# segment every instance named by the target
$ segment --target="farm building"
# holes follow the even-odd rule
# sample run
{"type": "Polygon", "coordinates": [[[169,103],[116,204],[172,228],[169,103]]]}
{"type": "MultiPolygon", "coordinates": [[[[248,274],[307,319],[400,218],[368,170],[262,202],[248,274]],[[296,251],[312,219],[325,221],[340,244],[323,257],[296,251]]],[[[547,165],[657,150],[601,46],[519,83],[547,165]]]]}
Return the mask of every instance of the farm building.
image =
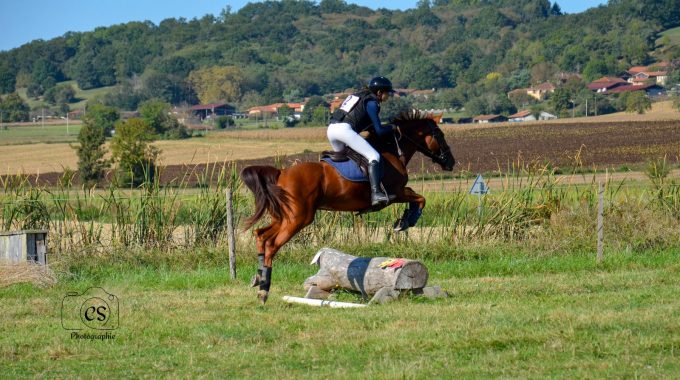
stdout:
{"type": "Polygon", "coordinates": [[[524,111],[520,111],[515,114],[508,116],[508,121],[513,122],[535,121],[536,117],[534,116],[530,110],[522,110],[524,111]]]}
{"type": "Polygon", "coordinates": [[[603,77],[598,79],[587,85],[587,88],[598,93],[606,93],[618,87],[625,86],[629,83],[625,80],[620,78],[612,77],[603,77]]]}
{"type": "Polygon", "coordinates": [[[630,85],[622,86],[615,88],[608,92],[608,94],[613,94],[627,92],[640,91],[644,91],[647,96],[651,97],[655,97],[664,96],[666,93],[665,89],[656,84],[648,84],[646,85],[630,85]]]}
{"type": "Polygon", "coordinates": [[[248,117],[269,117],[277,115],[280,107],[286,106],[293,109],[295,117],[299,119],[299,115],[303,112],[305,104],[303,103],[276,103],[268,105],[252,107],[248,109],[248,117]]]}
{"type": "Polygon", "coordinates": [[[495,123],[507,121],[507,118],[501,115],[480,115],[474,118],[473,119],[473,123],[495,123]]]}
{"type": "Polygon", "coordinates": [[[649,81],[653,81],[657,84],[661,85],[665,85],[667,81],[667,77],[668,73],[664,71],[649,71],[645,72],[640,72],[631,76],[628,80],[629,83],[636,84],[643,84],[649,81]]]}
{"type": "Polygon", "coordinates": [[[539,120],[553,120],[558,118],[557,116],[547,112],[543,111],[541,111],[539,115],[539,120]]]}
{"type": "Polygon", "coordinates": [[[235,112],[235,108],[225,103],[213,103],[209,104],[205,104],[192,106],[190,109],[191,114],[196,117],[202,120],[210,117],[214,115],[216,116],[231,115],[235,112]]]}

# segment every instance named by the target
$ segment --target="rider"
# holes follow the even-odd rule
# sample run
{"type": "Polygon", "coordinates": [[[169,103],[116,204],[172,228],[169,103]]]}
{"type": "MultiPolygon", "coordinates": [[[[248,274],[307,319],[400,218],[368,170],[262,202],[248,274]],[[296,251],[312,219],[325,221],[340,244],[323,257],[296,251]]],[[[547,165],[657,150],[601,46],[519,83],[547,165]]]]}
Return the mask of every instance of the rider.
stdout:
{"type": "Polygon", "coordinates": [[[381,76],[371,79],[366,90],[348,96],[339,108],[334,111],[327,132],[327,136],[334,151],[342,151],[347,145],[368,160],[368,174],[371,191],[371,204],[375,206],[388,203],[389,197],[380,189],[380,154],[363,138],[357,134],[372,127],[380,138],[388,136],[393,127],[389,125],[382,125],[379,117],[380,103],[388,99],[394,91],[390,79],[381,76]]]}

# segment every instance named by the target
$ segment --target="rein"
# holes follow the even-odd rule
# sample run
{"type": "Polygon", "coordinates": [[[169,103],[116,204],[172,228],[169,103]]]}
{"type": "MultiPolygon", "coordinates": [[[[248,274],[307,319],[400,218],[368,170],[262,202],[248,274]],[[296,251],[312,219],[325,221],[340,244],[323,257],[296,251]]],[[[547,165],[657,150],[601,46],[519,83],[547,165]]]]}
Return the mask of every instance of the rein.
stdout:
{"type": "Polygon", "coordinates": [[[446,159],[444,154],[450,152],[450,148],[446,149],[443,148],[447,146],[444,139],[443,131],[432,128],[432,136],[437,142],[439,146],[440,150],[440,154],[438,155],[428,148],[428,147],[421,144],[408,136],[401,131],[401,126],[397,126],[396,130],[399,132],[400,137],[398,139],[395,133],[395,142],[396,142],[398,151],[400,156],[402,155],[402,151],[399,144],[399,139],[404,138],[414,145],[419,152],[431,159],[435,162],[440,163],[444,163],[446,159]]]}

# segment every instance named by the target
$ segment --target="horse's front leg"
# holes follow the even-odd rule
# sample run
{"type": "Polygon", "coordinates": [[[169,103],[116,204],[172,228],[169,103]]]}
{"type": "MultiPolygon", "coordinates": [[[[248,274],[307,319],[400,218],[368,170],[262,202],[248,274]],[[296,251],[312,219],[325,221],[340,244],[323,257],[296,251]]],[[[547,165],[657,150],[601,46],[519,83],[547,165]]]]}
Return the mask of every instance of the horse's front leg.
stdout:
{"type": "Polygon", "coordinates": [[[408,201],[409,207],[404,212],[401,218],[396,221],[394,225],[394,230],[397,232],[406,230],[411,227],[415,226],[421,216],[426,203],[425,199],[422,195],[418,194],[409,187],[405,187],[403,194],[401,194],[400,201],[404,203],[408,201]]]}

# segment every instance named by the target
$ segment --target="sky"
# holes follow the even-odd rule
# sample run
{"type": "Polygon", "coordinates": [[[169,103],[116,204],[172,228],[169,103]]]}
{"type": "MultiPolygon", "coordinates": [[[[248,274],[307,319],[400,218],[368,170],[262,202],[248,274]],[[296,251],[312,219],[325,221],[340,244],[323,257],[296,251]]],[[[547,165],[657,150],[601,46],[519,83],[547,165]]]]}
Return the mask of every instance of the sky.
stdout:
{"type": "MultiPolygon", "coordinates": [[[[12,49],[36,39],[48,40],[62,35],[69,31],[80,32],[91,31],[100,26],[107,26],[134,21],[150,21],[157,25],[163,20],[169,18],[199,18],[207,14],[218,15],[228,5],[235,12],[252,0],[86,0],[0,0],[0,51],[12,49]]],[[[417,0],[346,0],[347,2],[361,5],[374,9],[381,8],[406,10],[416,6],[417,0]]],[[[607,2],[606,0],[556,0],[564,13],[577,13],[607,2]]]]}

